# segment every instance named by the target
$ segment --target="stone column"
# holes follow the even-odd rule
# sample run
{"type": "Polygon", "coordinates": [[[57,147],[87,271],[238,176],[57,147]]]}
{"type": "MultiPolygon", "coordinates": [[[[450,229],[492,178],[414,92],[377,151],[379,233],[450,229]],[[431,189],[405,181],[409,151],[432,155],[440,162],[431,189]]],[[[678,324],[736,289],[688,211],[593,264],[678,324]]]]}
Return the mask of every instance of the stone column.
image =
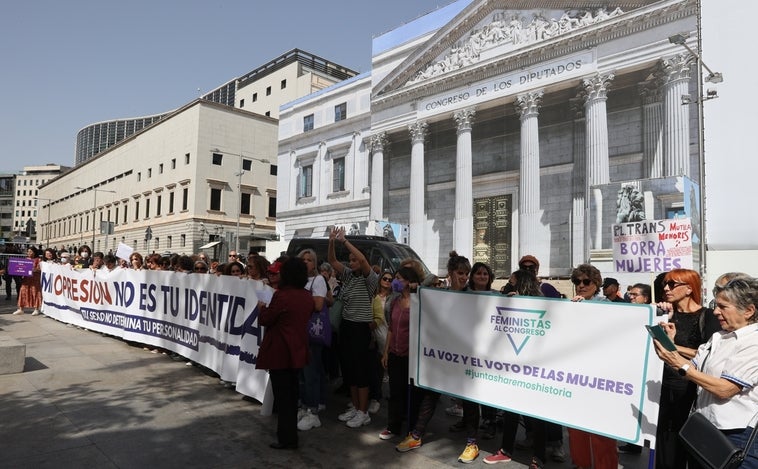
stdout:
{"type": "Polygon", "coordinates": [[[454,112],[453,117],[457,125],[456,168],[455,215],[453,230],[453,248],[461,255],[473,259],[473,207],[472,184],[472,141],[471,134],[475,111],[472,107],[454,112]]]}
{"type": "Polygon", "coordinates": [[[411,137],[410,191],[409,200],[409,243],[411,248],[424,259],[424,237],[425,219],[424,215],[425,201],[424,150],[424,140],[427,134],[428,126],[426,122],[420,121],[409,125],[409,130],[411,137]]]}
{"type": "MultiPolygon", "coordinates": [[[[538,118],[538,108],[543,95],[542,90],[518,95],[515,103],[520,116],[520,165],[519,188],[519,255],[531,254],[536,256],[542,264],[547,264],[549,260],[546,256],[548,246],[543,245],[545,241],[541,235],[540,184],[540,164],[538,118]]],[[[543,272],[548,271],[546,266],[543,272]]]]}
{"type": "Polygon", "coordinates": [[[370,220],[383,220],[383,186],[384,148],[388,141],[386,133],[380,133],[371,136],[369,144],[372,153],[370,206],[370,220]]]}
{"type": "Polygon", "coordinates": [[[689,94],[690,68],[695,58],[690,54],[680,54],[663,61],[663,70],[665,74],[665,83],[663,88],[664,102],[664,124],[663,129],[664,153],[663,176],[690,175],[689,106],[682,104],[682,96],[689,94]]]}
{"type": "Polygon", "coordinates": [[[642,98],[643,110],[643,177],[650,178],[659,178],[663,176],[663,109],[661,99],[661,84],[660,79],[656,78],[640,84],[640,94],[642,98]]]}
{"type": "MultiPolygon", "coordinates": [[[[589,187],[597,185],[610,183],[608,136],[606,102],[609,85],[615,76],[612,72],[607,74],[599,74],[583,80],[584,91],[586,92],[585,107],[586,124],[587,172],[586,182],[589,187]]],[[[600,189],[590,189],[590,196],[595,208],[594,224],[591,228],[590,239],[592,249],[603,249],[602,236],[604,227],[603,220],[603,201],[600,189]]]]}
{"type": "Polygon", "coordinates": [[[589,257],[585,251],[587,245],[586,218],[587,191],[586,178],[586,144],[585,140],[586,130],[584,111],[584,97],[575,97],[570,102],[570,108],[574,117],[573,122],[573,189],[571,223],[571,265],[574,266],[586,262],[589,257]]]}

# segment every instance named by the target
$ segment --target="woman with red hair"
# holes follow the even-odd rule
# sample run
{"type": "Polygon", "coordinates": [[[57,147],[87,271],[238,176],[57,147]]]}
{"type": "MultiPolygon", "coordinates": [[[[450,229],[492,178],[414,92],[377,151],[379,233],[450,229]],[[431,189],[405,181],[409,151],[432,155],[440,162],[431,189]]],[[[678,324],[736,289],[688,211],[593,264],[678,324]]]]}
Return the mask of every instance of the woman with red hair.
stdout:
{"type": "MultiPolygon", "coordinates": [[[[686,359],[693,359],[700,345],[707,342],[712,334],[722,329],[712,310],[702,306],[702,284],[700,276],[697,271],[686,269],[674,269],[666,274],[663,280],[663,288],[666,304],[659,304],[669,311],[669,321],[677,327],[674,339],[679,354],[686,359]]],[[[671,367],[664,367],[656,440],[656,467],[667,469],[685,469],[688,457],[686,450],[678,438],[678,433],[688,416],[696,396],[696,384],[687,380],[671,367]]]]}

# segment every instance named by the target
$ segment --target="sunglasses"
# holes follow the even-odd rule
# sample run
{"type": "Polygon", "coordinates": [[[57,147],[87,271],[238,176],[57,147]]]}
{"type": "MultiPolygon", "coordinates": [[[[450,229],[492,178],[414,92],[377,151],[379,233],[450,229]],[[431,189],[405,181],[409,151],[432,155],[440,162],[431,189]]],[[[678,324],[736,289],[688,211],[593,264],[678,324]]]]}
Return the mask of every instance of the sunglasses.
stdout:
{"type": "Polygon", "coordinates": [[[587,286],[591,284],[592,282],[591,280],[587,278],[583,279],[577,279],[573,278],[575,279],[571,279],[572,283],[576,286],[582,284],[585,286],[587,286]]]}
{"type": "Polygon", "coordinates": [[[384,281],[390,282],[392,281],[392,277],[382,277],[381,280],[384,281]]]}
{"type": "Polygon", "coordinates": [[[664,281],[663,285],[668,287],[670,291],[679,286],[688,285],[685,283],[679,282],[672,280],[670,280],[665,282],[664,281]]]}

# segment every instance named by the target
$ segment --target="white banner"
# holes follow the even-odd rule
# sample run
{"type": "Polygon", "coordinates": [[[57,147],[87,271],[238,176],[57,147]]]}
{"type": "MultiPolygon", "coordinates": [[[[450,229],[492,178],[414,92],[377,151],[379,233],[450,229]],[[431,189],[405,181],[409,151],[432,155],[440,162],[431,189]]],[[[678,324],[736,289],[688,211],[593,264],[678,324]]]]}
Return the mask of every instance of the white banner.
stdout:
{"type": "Polygon", "coordinates": [[[613,224],[613,259],[616,272],[667,272],[676,268],[693,269],[692,225],[689,218],[682,219],[650,220],[613,224]]]}
{"type": "Polygon", "coordinates": [[[561,299],[504,296],[421,288],[418,296],[414,294],[411,321],[411,376],[418,386],[620,440],[640,444],[645,440],[654,445],[663,364],[655,355],[653,346],[644,325],[657,323],[654,307],[648,305],[602,302],[573,302],[561,299]]]}
{"type": "Polygon", "coordinates": [[[268,381],[268,372],[254,369],[262,334],[257,320],[258,314],[256,289],[272,290],[260,282],[233,277],[143,270],[117,269],[111,272],[90,269],[76,270],[67,265],[42,263],[43,308],[46,315],[61,321],[128,340],[171,350],[218,373],[223,380],[237,383],[237,391],[263,402],[268,381]]]}

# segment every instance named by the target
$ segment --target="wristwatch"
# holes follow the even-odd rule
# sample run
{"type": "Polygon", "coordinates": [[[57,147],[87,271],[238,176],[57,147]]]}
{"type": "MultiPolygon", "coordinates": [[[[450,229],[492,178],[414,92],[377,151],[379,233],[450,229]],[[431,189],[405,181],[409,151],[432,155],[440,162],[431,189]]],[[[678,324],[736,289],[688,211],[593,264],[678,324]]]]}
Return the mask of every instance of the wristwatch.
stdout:
{"type": "Polygon", "coordinates": [[[686,377],[687,373],[691,366],[688,362],[687,364],[682,365],[677,371],[679,375],[684,377],[685,375],[686,377]]]}

